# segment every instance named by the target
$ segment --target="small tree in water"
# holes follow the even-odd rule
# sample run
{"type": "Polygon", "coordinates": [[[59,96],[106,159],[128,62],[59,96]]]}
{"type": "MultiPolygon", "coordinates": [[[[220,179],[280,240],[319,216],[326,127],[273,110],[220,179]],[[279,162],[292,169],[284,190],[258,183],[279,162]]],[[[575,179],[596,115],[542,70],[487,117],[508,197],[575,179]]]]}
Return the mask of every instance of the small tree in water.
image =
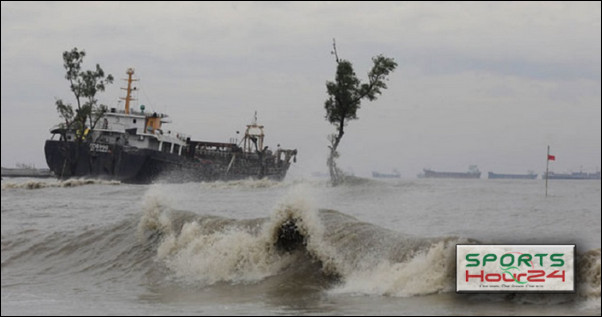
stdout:
{"type": "Polygon", "coordinates": [[[105,85],[113,83],[113,76],[109,74],[105,77],[104,72],[101,67],[97,64],[95,70],[81,71],[81,65],[85,56],[85,51],[75,48],[70,51],[63,52],[64,67],[66,70],[65,78],[70,82],[70,88],[74,95],[77,103],[77,108],[73,109],[73,105],[64,103],[61,99],[56,100],[56,106],[60,116],[64,121],[61,126],[66,130],[75,130],[79,135],[83,135],[86,128],[93,129],[98,121],[107,110],[107,106],[98,103],[98,101],[95,97],[97,92],[101,92],[105,90],[105,85]]]}
{"type": "Polygon", "coordinates": [[[372,58],[373,66],[368,75],[368,83],[361,83],[354,71],[351,62],[343,59],[339,59],[336,48],[336,44],[333,39],[333,53],[337,66],[335,81],[327,81],[326,85],[329,98],[325,101],[326,119],[336,127],[336,133],[329,136],[330,143],[329,148],[330,152],[327,162],[331,179],[333,186],[340,184],[343,180],[344,176],[342,172],[336,165],[336,160],[339,156],[337,149],[344,134],[344,128],[350,120],[358,119],[357,115],[357,111],[360,107],[362,99],[366,98],[370,101],[376,100],[377,96],[381,94],[381,89],[386,89],[387,76],[396,68],[397,64],[392,58],[388,58],[381,55],[372,58]]]}
{"type": "MultiPolygon", "coordinates": [[[[74,175],[75,170],[79,159],[79,149],[81,145],[85,140],[89,130],[93,130],[100,119],[107,110],[107,106],[102,104],[98,104],[96,97],[97,92],[101,92],[105,90],[105,86],[113,82],[113,76],[109,74],[105,77],[103,69],[97,64],[95,70],[81,71],[82,61],[85,56],[85,51],[78,51],[77,47],[71,50],[63,52],[64,67],[66,71],[65,77],[69,82],[71,90],[75,97],[77,107],[75,109],[70,103],[66,103],[61,99],[57,99],[55,103],[58,112],[63,121],[59,126],[62,130],[63,140],[67,141],[67,132],[75,133],[75,140],[76,146],[75,157],[72,161],[70,156],[67,156],[67,162],[65,162],[70,168],[70,175],[74,175]]],[[[67,149],[66,143],[64,148],[67,149]]]]}

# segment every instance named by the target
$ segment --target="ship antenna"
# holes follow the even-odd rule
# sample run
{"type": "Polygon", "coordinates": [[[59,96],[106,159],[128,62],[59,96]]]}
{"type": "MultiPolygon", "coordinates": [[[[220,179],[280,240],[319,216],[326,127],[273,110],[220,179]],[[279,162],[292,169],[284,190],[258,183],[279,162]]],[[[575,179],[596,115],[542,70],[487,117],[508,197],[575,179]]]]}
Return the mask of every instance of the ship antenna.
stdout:
{"type": "Polygon", "coordinates": [[[130,113],[130,101],[135,99],[131,97],[131,92],[132,90],[136,90],[136,87],[132,87],[132,82],[137,81],[139,80],[137,79],[133,79],[132,77],[134,73],[134,69],[132,68],[128,68],[126,72],[128,76],[127,80],[128,82],[127,88],[121,88],[127,91],[126,96],[125,98],[121,98],[119,99],[125,100],[125,113],[128,114],[130,113]]]}

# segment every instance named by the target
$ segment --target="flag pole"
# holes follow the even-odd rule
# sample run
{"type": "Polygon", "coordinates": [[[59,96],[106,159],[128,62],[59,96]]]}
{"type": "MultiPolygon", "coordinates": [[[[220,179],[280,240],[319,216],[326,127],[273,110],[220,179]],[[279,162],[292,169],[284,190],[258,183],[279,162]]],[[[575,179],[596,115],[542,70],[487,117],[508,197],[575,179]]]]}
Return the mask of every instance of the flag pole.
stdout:
{"type": "Polygon", "coordinates": [[[549,155],[550,151],[549,150],[550,146],[548,144],[547,148],[546,163],[545,186],[545,197],[549,196],[548,195],[548,175],[549,159],[549,155]]]}

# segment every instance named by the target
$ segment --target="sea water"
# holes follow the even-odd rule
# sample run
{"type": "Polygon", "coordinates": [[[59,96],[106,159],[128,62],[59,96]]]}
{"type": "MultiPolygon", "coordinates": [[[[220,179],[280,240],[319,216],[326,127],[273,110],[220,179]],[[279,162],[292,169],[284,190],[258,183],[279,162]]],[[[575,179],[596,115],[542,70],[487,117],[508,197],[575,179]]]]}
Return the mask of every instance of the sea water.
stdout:
{"type": "Polygon", "coordinates": [[[259,180],[206,183],[131,185],[99,180],[68,180],[3,179],[1,196],[1,315],[297,315],[301,314],[320,315],[600,315],[601,181],[551,181],[546,198],[544,180],[512,180],[410,179],[378,180],[354,178],[340,186],[332,187],[327,179],[288,179],[282,182],[259,180]],[[455,294],[455,244],[475,242],[497,244],[577,244],[577,290],[575,294],[455,294]],[[291,250],[278,249],[279,229],[288,219],[295,219],[298,230],[305,239],[304,245],[291,250]]]}

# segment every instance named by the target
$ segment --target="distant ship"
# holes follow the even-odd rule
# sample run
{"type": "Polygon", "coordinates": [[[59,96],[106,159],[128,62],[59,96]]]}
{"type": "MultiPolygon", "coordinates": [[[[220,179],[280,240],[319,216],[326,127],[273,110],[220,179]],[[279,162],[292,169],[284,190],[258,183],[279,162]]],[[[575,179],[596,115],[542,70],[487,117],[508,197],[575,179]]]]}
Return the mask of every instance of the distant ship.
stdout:
{"type": "MultiPolygon", "coordinates": [[[[564,173],[560,173],[548,172],[547,177],[549,179],[553,179],[576,180],[600,180],[601,178],[601,172],[599,171],[595,173],[574,172],[569,174],[564,173]]],[[[542,179],[546,179],[546,174],[542,175],[542,179]]]]}
{"type": "Polygon", "coordinates": [[[535,173],[531,172],[527,174],[502,174],[490,172],[488,174],[488,178],[491,179],[536,179],[538,175],[535,173]]]}
{"type": "Polygon", "coordinates": [[[471,165],[468,172],[441,172],[435,171],[428,169],[423,169],[424,173],[417,176],[420,178],[452,178],[475,179],[479,179],[482,173],[478,169],[476,165],[471,165]]]}
{"type": "Polygon", "coordinates": [[[374,171],[372,171],[372,177],[377,178],[400,178],[401,176],[401,175],[398,170],[393,170],[393,172],[391,173],[381,173],[374,171]]]}

